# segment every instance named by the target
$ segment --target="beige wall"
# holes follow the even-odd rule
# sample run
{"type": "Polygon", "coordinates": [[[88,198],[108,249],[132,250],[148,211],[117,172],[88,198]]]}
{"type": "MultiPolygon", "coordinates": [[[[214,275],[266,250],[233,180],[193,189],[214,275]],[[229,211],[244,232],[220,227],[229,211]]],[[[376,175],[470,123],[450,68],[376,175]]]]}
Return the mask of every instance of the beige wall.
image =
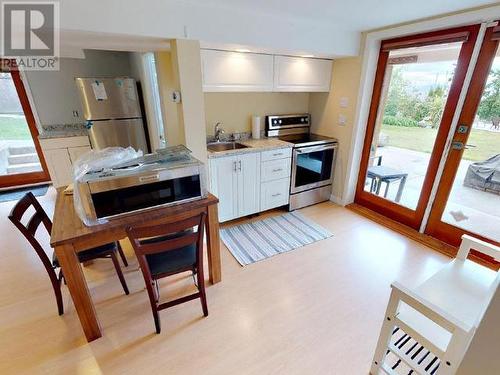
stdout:
{"type": "Polygon", "coordinates": [[[312,131],[318,134],[335,137],[339,140],[339,150],[337,157],[332,195],[338,200],[342,198],[347,166],[349,155],[355,115],[361,71],[361,65],[362,61],[361,57],[335,59],[333,63],[333,68],[331,89],[329,93],[314,93],[310,94],[309,108],[312,118],[312,131]],[[342,115],[346,117],[346,123],[343,127],[339,125],[339,116],[342,115]],[[342,108],[340,104],[341,98],[347,98],[348,102],[347,107],[342,108]]]}
{"type": "Polygon", "coordinates": [[[195,157],[204,162],[207,160],[205,117],[205,112],[204,97],[202,89],[201,60],[199,41],[193,40],[176,40],[171,43],[174,66],[178,72],[179,82],[181,90],[182,122],[184,127],[185,139],[185,144],[193,153],[195,157]]]}
{"type": "Polygon", "coordinates": [[[172,92],[181,89],[178,80],[178,74],[174,70],[172,62],[172,56],[171,52],[163,51],[155,53],[155,56],[160,94],[162,109],[162,113],[166,140],[168,145],[176,145],[185,143],[184,128],[181,126],[179,116],[181,109],[180,103],[174,103],[170,98],[172,92]]]}
{"type": "Polygon", "coordinates": [[[171,52],[156,52],[158,77],[163,110],[164,122],[167,144],[172,145],[183,144],[187,146],[199,160],[206,162],[206,134],[204,100],[202,89],[201,62],[199,42],[194,40],[173,40],[171,44],[171,52]],[[173,103],[171,99],[172,92],[177,90],[181,92],[181,103],[173,103]]]}
{"type": "Polygon", "coordinates": [[[264,116],[270,114],[280,114],[307,113],[309,110],[309,93],[205,93],[205,113],[207,134],[213,135],[215,123],[222,122],[222,127],[227,133],[251,131],[251,115],[259,115],[262,117],[262,126],[263,124],[264,116]]]}

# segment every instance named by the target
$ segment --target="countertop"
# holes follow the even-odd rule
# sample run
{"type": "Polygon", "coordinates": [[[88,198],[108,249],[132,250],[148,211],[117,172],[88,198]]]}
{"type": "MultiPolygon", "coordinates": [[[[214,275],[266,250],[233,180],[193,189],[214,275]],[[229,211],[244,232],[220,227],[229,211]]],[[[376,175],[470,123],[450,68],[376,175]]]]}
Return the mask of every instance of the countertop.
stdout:
{"type": "Polygon", "coordinates": [[[42,129],[39,134],[39,139],[61,138],[70,137],[84,136],[88,136],[87,130],[83,124],[62,124],[60,125],[42,125],[42,129]]]}
{"type": "Polygon", "coordinates": [[[292,148],[293,144],[289,142],[284,141],[274,138],[264,138],[260,139],[251,139],[241,140],[235,141],[248,147],[246,148],[232,150],[218,151],[216,152],[208,150],[208,158],[215,158],[222,157],[230,155],[236,155],[275,149],[292,148]]]}

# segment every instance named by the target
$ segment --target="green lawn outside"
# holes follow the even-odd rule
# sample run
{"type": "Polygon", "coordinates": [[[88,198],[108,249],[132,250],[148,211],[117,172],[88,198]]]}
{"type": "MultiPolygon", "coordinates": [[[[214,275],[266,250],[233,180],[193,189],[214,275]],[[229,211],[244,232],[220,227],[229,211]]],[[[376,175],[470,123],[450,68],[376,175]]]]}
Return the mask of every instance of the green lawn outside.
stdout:
{"type": "Polygon", "coordinates": [[[27,140],[31,139],[31,134],[30,134],[28,126],[24,117],[20,117],[0,116],[0,141],[5,140],[27,140]]]}
{"type": "MultiPolygon", "coordinates": [[[[422,128],[416,127],[404,127],[383,125],[381,131],[389,137],[388,145],[422,152],[431,153],[436,135],[437,129],[422,128]]],[[[492,156],[500,153],[500,133],[483,130],[473,129],[468,141],[468,144],[477,146],[476,147],[467,149],[464,154],[463,158],[468,160],[477,161],[485,160],[492,156]]]]}

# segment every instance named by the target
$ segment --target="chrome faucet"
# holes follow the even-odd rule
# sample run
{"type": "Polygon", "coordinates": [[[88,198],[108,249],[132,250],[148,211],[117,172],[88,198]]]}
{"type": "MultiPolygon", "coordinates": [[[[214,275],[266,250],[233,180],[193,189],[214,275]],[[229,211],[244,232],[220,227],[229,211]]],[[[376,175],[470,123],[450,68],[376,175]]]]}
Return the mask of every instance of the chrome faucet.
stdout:
{"type": "Polygon", "coordinates": [[[214,138],[216,142],[220,142],[221,141],[220,138],[221,134],[224,134],[224,131],[221,126],[222,125],[221,122],[217,122],[215,125],[214,132],[214,138]]]}

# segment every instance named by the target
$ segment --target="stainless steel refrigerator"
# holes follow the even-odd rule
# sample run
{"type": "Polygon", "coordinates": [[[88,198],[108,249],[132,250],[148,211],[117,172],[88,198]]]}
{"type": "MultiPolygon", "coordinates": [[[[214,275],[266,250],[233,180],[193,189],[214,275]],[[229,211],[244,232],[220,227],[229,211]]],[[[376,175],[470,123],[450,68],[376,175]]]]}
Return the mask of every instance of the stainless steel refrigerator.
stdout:
{"type": "Polygon", "coordinates": [[[83,113],[87,126],[91,144],[94,149],[116,146],[126,147],[131,146],[135,149],[148,153],[148,149],[139,99],[135,80],[127,77],[117,77],[115,78],[76,78],[76,82],[82,103],[83,113]]]}

